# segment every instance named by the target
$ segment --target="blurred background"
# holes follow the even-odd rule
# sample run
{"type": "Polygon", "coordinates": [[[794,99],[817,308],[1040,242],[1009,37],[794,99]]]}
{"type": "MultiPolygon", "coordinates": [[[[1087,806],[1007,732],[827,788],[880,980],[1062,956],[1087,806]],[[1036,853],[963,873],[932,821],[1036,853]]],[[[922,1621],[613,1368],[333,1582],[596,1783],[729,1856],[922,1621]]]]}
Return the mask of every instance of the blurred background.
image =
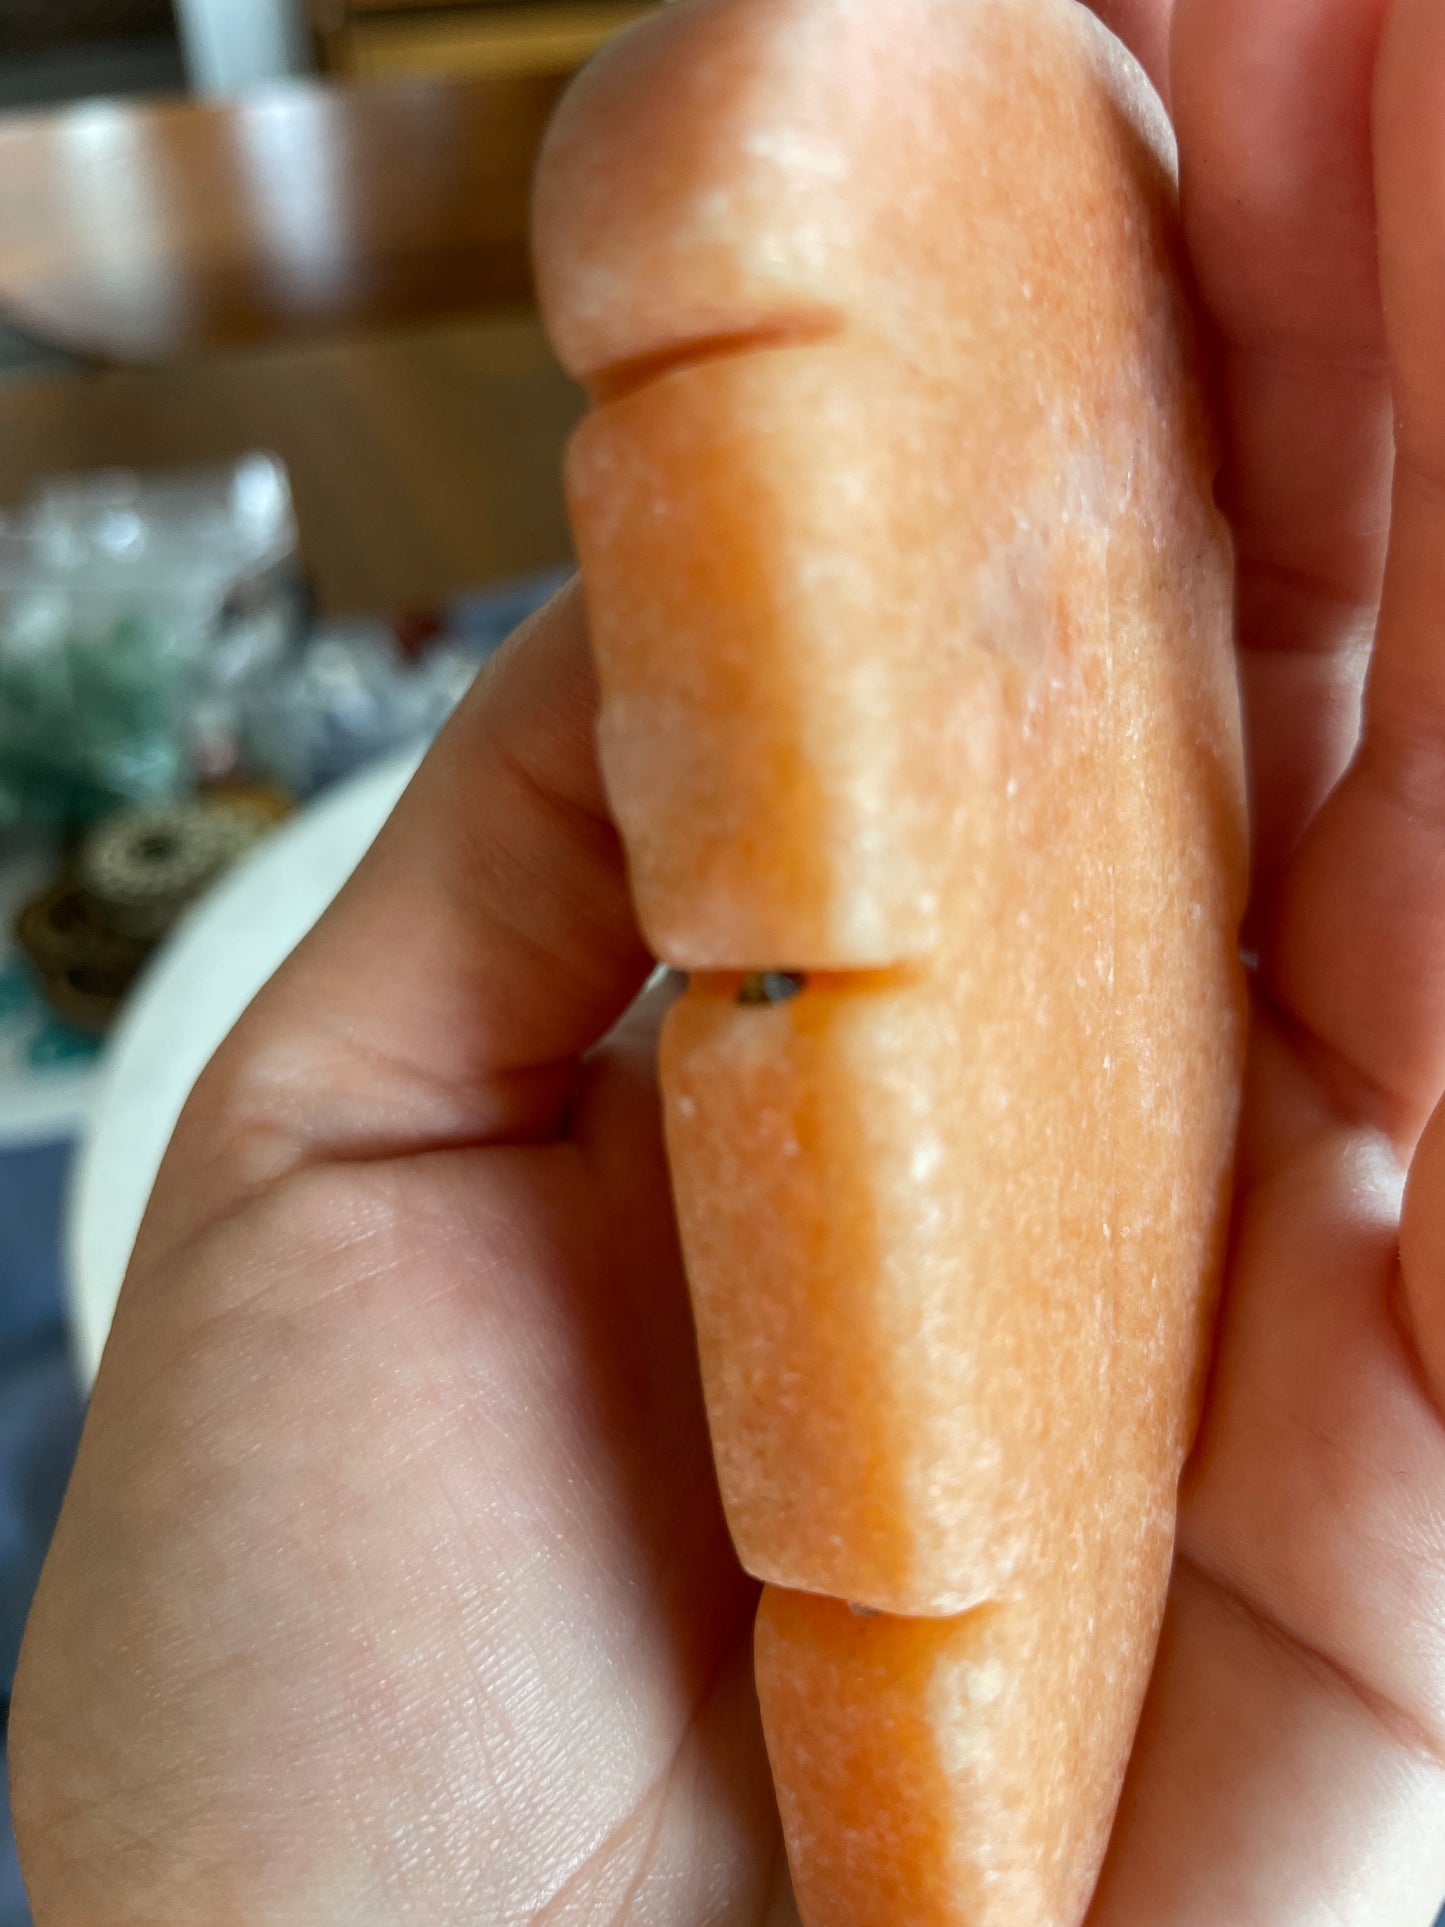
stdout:
{"type": "MultiPolygon", "coordinates": [[[[569,553],[558,466],[581,399],[551,359],[534,314],[527,248],[528,187],[542,130],[567,77],[609,36],[650,9],[639,0],[0,0],[0,1695],[7,1701],[22,1621],[71,1459],[85,1396],[155,1166],[195,1074],[251,993],[310,924],[368,844],[422,750],[487,656],[565,574],[569,553]]],[[[0,1927],[29,1920],[0,1801],[0,1927]]]]}

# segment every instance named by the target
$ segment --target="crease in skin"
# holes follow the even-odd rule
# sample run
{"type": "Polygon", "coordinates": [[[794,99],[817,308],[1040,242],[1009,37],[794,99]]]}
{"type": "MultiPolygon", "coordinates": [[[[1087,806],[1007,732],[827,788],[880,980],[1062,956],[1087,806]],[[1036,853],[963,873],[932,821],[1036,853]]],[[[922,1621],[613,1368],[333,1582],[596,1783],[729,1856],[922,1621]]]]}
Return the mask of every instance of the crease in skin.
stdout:
{"type": "Polygon", "coordinates": [[[681,339],[612,363],[579,378],[595,408],[627,398],[672,373],[709,362],[778,349],[824,344],[841,334],[845,324],[841,313],[824,308],[776,316],[737,328],[681,339]]]}

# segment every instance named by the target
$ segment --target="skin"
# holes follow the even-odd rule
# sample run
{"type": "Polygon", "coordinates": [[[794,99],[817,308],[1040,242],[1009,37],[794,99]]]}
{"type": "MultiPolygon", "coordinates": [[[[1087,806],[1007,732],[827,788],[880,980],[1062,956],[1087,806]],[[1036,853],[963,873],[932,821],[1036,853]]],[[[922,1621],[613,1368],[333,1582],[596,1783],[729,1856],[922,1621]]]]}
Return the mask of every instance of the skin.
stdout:
{"type": "MultiPolygon", "coordinates": [[[[23,1655],[11,1726],[17,1830],[40,1924],[176,1922],[794,1923],[750,1683],[751,1588],[732,1561],[713,1489],[658,1129],[647,1016],[608,1036],[647,974],[592,753],[593,688],[578,597],[568,592],[511,645],[455,719],[358,877],[227,1043],[187,1109],[141,1236],[23,1655]]],[[[1445,1892],[1445,977],[1445,87],[1445,8],[1426,0],[1188,0],[1121,0],[1105,10],[1166,86],[1179,127],[1189,246],[1216,331],[1229,454],[1222,489],[1239,533],[1241,653],[1256,806],[1257,881],[1249,932],[1261,955],[1231,1272],[1207,1417],[1183,1490],[1180,1545],[1163,1646],[1090,1927],[1425,1926],[1445,1892]]]]}

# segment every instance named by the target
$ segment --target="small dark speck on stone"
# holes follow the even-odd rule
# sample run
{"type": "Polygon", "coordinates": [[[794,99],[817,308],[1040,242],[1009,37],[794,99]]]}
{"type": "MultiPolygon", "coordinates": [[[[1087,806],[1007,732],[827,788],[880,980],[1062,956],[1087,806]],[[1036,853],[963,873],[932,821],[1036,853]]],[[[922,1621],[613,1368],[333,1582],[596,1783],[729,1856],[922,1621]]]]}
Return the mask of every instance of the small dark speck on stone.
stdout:
{"type": "Polygon", "coordinates": [[[784,1003],[796,996],[805,988],[806,978],[803,974],[777,971],[749,972],[743,979],[737,1001],[745,1006],[774,1005],[784,1003]]]}

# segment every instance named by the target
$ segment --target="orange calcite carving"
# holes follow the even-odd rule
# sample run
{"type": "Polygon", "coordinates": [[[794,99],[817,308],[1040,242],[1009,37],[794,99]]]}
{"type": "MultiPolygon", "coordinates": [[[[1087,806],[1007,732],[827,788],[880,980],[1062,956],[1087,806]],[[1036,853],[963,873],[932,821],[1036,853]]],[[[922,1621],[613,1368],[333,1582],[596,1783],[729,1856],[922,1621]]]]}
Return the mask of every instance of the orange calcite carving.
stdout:
{"type": "Polygon", "coordinates": [[[1167,1527],[1104,1567],[1089,1530],[1064,1532],[1059,1568],[1071,1571],[1070,1584],[1033,1600],[1025,1611],[1002,1605],[943,1620],[860,1616],[841,1602],[767,1588],[755,1636],[757,1681],[802,1920],[812,1927],[1040,1927],[1079,1921],[1094,1884],[1122,1774],[1119,1707],[1138,1704],[1152,1656],[1153,1611],[1170,1558],[1167,1527]]]}
{"type": "Polygon", "coordinates": [[[772,1585],[759,1622],[759,1692],[802,1910],[809,1927],[971,1927],[1078,1920],[1112,1814],[1163,1606],[1178,1472],[1194,1428],[1223,1232],[1244,1029],[1235,933],[1244,890],[1244,820],[1230,626],[1231,571],[1178,251],[1169,129],[1138,68],[1073,0],[691,0],[608,49],[564,104],[538,182],[538,269],[552,337],[595,401],[569,456],[568,487],[602,684],[601,754],[643,924],[659,954],[697,974],[667,1021],[661,1061],[668,1139],[720,1481],[740,1558],[772,1585]],[[782,996],[752,996],[741,973],[794,972],[782,996]]]}

